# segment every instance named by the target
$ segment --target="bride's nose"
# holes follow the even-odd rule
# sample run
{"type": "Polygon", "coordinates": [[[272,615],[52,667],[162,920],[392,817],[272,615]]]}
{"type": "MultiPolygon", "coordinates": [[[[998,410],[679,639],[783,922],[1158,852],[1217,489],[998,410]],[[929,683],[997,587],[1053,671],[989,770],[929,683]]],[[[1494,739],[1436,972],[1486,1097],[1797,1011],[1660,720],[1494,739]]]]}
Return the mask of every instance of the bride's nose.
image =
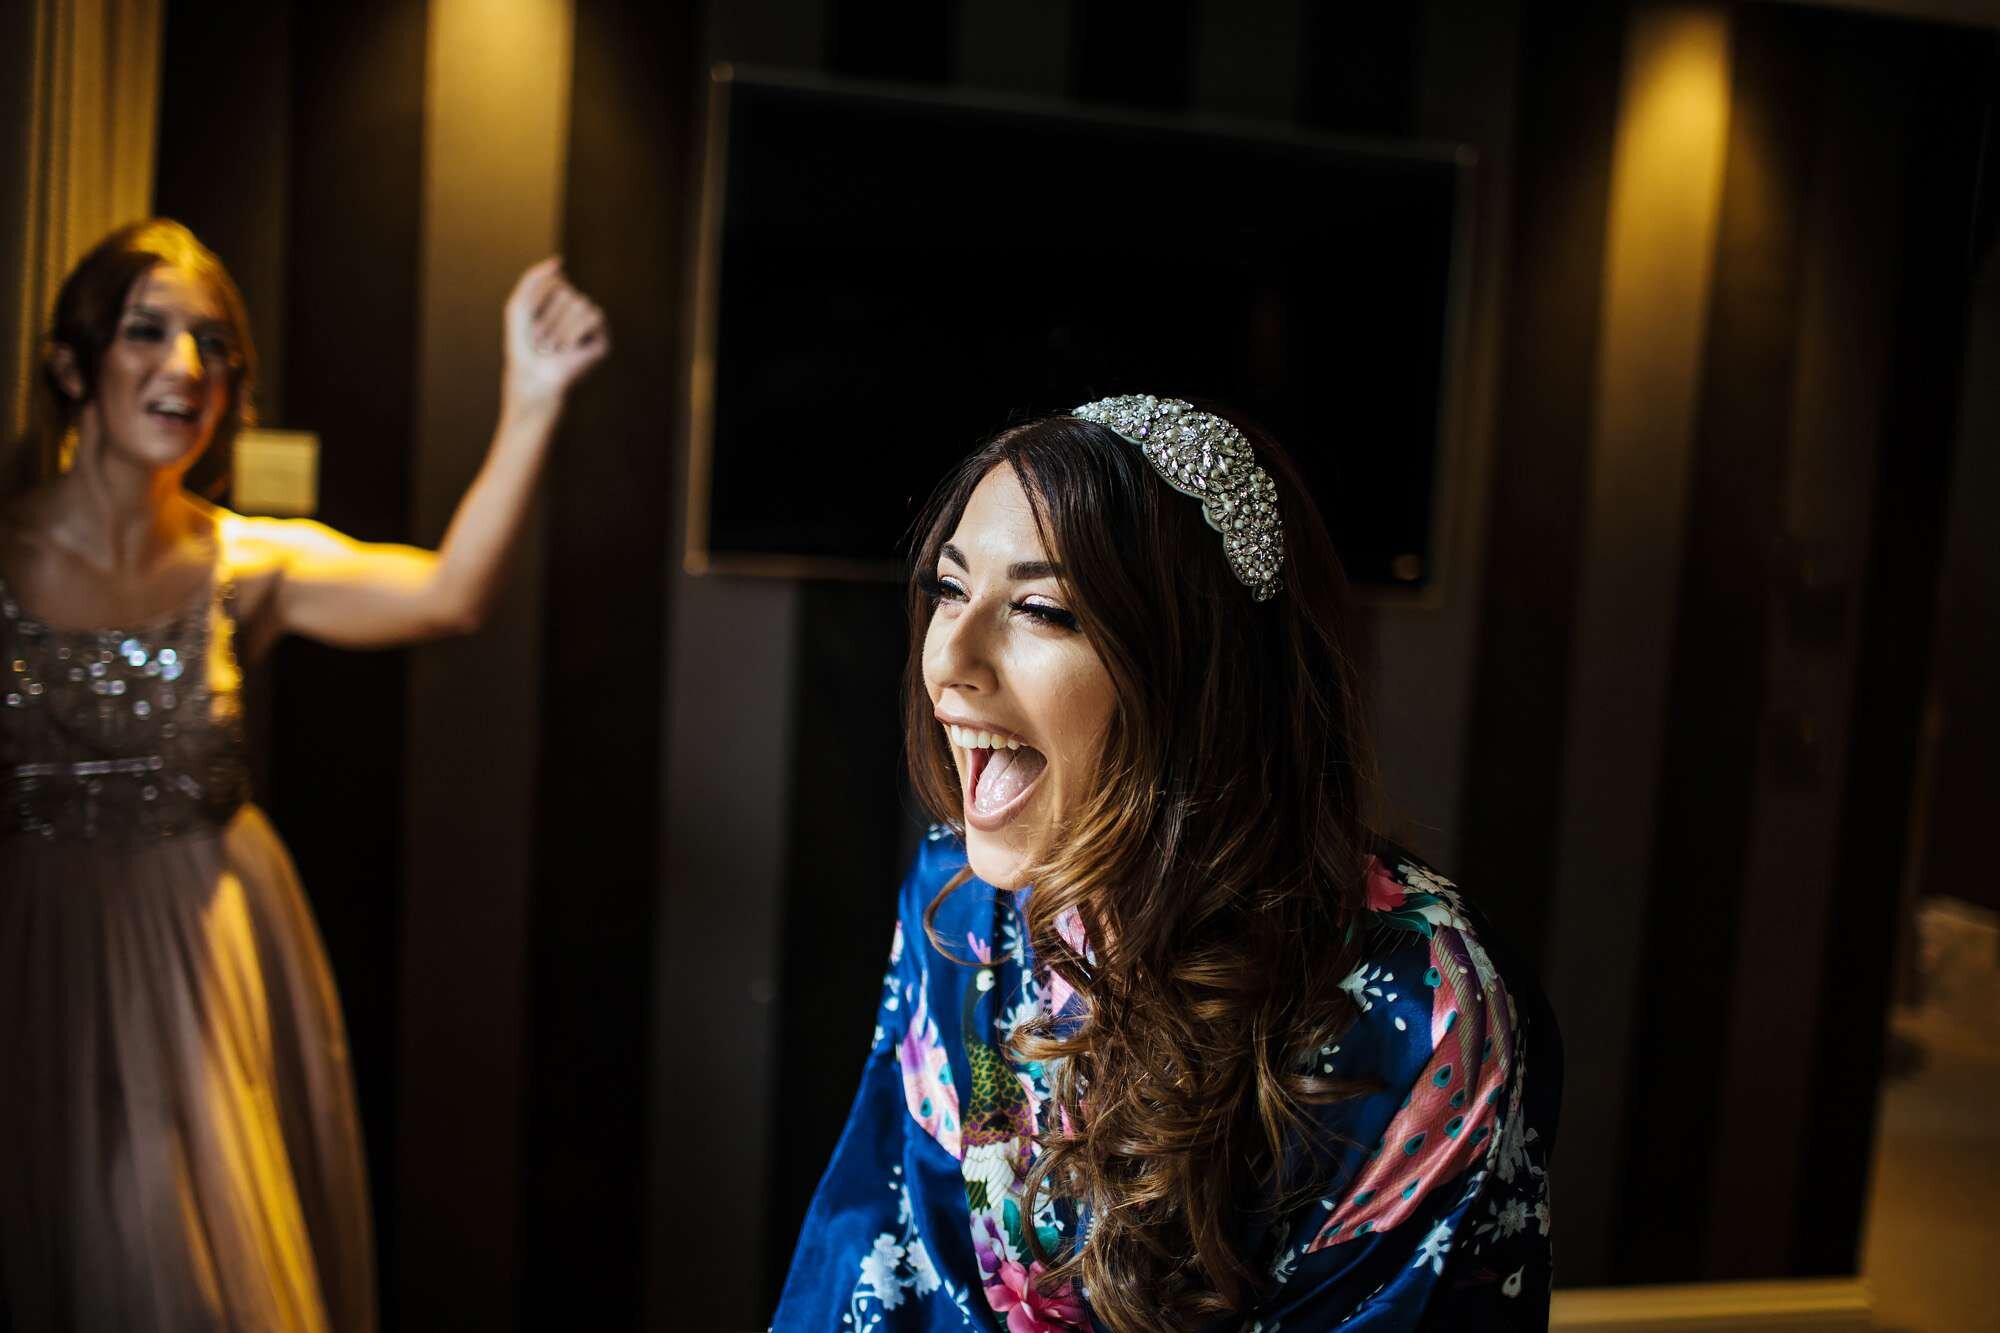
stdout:
{"type": "Polygon", "coordinates": [[[998,683],[993,664],[994,618],[986,608],[973,604],[948,620],[940,620],[933,623],[929,655],[931,680],[935,691],[953,688],[984,693],[991,693],[998,683]]]}

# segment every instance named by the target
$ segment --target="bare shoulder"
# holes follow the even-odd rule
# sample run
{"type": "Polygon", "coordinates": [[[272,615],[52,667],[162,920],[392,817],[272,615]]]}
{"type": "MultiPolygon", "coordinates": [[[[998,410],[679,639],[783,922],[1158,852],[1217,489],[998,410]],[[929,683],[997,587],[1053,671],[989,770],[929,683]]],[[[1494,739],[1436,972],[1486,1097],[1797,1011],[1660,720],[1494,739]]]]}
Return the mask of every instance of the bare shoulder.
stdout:
{"type": "Polygon", "coordinates": [[[224,559],[239,579],[277,573],[302,558],[326,559],[352,547],[351,541],[333,529],[315,520],[242,515],[217,507],[212,509],[212,518],[224,559]]]}
{"type": "Polygon", "coordinates": [[[227,571],[236,589],[240,617],[253,624],[264,621],[288,570],[305,560],[324,557],[343,542],[334,530],[309,520],[248,516],[217,506],[206,506],[206,515],[212,525],[222,568],[227,571]]]}

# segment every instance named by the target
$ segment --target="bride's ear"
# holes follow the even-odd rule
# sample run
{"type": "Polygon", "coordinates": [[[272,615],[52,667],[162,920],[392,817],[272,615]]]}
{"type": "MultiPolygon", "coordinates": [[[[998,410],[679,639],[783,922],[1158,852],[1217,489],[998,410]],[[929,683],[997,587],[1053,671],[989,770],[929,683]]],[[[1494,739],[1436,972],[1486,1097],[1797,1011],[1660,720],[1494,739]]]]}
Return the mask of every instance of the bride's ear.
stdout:
{"type": "Polygon", "coordinates": [[[66,343],[51,341],[45,345],[44,364],[48,375],[64,396],[76,402],[81,402],[86,396],[84,381],[74,349],[66,343]]]}

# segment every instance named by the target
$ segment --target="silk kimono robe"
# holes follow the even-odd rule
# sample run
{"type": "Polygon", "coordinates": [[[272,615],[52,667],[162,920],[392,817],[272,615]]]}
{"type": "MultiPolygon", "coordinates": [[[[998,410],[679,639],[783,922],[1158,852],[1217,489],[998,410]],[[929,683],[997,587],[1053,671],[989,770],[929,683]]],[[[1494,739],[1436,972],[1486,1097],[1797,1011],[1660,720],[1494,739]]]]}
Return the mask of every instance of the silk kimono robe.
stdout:
{"type": "MultiPolygon", "coordinates": [[[[1265,1299],[1246,1317],[1216,1324],[1228,1333],[1546,1327],[1551,1270],[1548,1164],[1560,1087],[1560,1047],[1551,1012],[1530,978],[1499,962],[1486,932],[1452,885],[1413,859],[1394,855],[1370,862],[1364,960],[1343,982],[1361,1013],[1351,1029],[1318,1055],[1326,1073],[1379,1078],[1383,1089],[1316,1110],[1330,1172],[1319,1194],[1247,1240],[1268,1276],[1265,1299]]],[[[959,841],[934,828],[905,882],[871,1050],[848,1122],[808,1213],[773,1325],[780,1333],[968,1329],[1032,1333],[1095,1326],[1085,1291],[1042,1292],[1026,1231],[1036,1227],[1047,1253],[1074,1235],[1079,1222],[1065,1202],[1024,1215],[1020,1183],[1048,1092],[1040,1068],[1011,1056],[1007,1036],[1045,1006],[1058,1015],[1081,1008],[1059,978],[1040,977],[1026,948],[1025,896],[968,880],[941,905],[935,923],[957,960],[932,947],[922,922],[934,894],[967,864],[959,841]]]]}

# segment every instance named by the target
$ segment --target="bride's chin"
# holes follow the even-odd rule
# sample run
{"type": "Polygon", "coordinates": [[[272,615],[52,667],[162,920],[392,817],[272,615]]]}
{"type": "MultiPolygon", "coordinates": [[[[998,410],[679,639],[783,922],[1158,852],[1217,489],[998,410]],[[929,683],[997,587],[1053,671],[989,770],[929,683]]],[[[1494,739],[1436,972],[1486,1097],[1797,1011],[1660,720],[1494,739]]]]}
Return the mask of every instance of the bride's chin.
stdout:
{"type": "Polygon", "coordinates": [[[999,837],[968,828],[966,832],[968,866],[980,880],[997,889],[1011,891],[1029,887],[1025,873],[1028,857],[999,837]]]}

